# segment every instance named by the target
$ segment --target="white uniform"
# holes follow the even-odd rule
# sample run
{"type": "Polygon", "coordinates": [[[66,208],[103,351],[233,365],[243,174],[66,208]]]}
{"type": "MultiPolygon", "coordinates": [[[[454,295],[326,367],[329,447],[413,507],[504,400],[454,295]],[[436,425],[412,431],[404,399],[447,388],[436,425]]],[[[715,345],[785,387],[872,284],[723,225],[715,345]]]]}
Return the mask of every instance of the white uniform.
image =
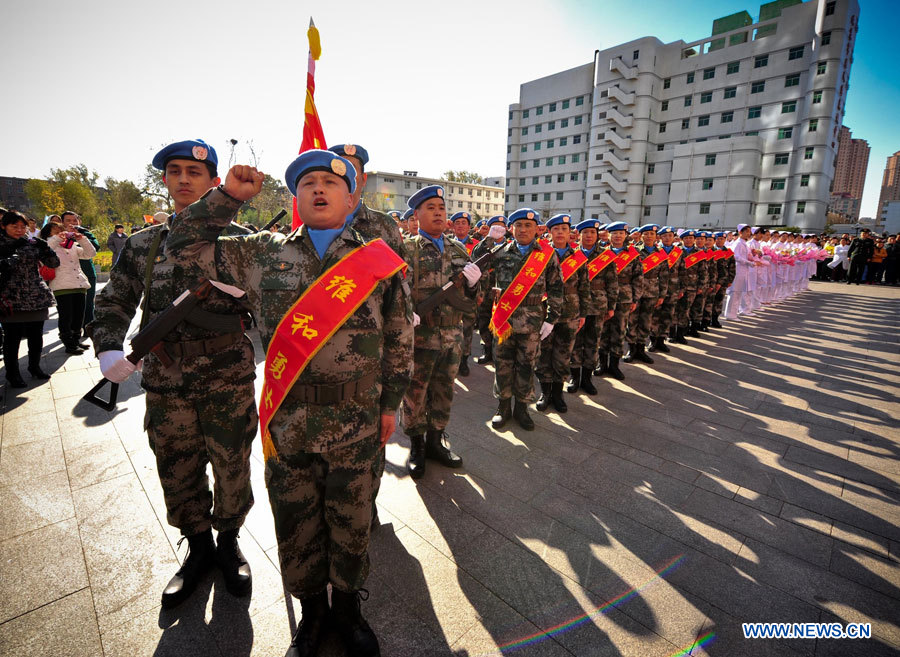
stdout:
{"type": "Polygon", "coordinates": [[[727,319],[737,319],[739,313],[745,314],[750,311],[749,304],[744,308],[742,305],[749,301],[755,285],[755,268],[753,262],[750,258],[750,250],[747,241],[739,238],[730,247],[734,253],[735,265],[735,278],[727,292],[727,297],[723,316],[727,319]]]}

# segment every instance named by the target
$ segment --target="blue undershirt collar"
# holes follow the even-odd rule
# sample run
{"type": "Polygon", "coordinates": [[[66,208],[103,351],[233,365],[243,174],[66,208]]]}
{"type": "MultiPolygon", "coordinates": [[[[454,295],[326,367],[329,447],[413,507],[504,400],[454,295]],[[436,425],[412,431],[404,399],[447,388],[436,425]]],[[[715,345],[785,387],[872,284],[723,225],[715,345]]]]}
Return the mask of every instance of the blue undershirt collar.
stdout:
{"type": "Polygon", "coordinates": [[[442,234],[439,238],[434,238],[426,233],[419,229],[418,234],[429,241],[434,244],[442,255],[444,251],[444,239],[442,234]]]}

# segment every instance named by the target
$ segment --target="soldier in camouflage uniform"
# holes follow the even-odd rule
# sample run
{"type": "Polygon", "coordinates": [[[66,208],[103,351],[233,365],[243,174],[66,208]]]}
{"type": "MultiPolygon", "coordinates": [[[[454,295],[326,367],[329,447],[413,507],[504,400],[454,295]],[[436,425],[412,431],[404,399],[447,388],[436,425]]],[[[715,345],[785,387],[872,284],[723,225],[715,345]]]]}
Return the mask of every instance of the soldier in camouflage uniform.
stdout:
{"type": "Polygon", "coordinates": [[[708,278],[705,298],[699,327],[701,331],[708,332],[710,322],[716,293],[720,290],[719,280],[721,269],[719,264],[719,260],[715,258],[715,241],[712,233],[704,230],[704,247],[707,254],[707,274],[708,278]]]}
{"type": "MultiPolygon", "coordinates": [[[[589,259],[583,267],[589,280],[590,298],[583,328],[577,333],[570,366],[571,379],[566,388],[567,393],[576,393],[580,388],[590,395],[597,394],[597,390],[591,380],[591,375],[598,364],[599,343],[604,323],[613,317],[618,295],[618,278],[615,267],[612,263],[606,265],[595,274],[591,273],[591,263],[602,255],[607,249],[599,244],[599,230],[602,225],[598,219],[587,219],[577,225],[580,242],[580,248],[589,259]]],[[[607,363],[602,363],[604,370],[607,363]]]]}
{"type": "Polygon", "coordinates": [[[688,259],[697,252],[696,240],[697,231],[690,229],[681,231],[680,236],[682,240],[682,259],[684,263],[683,275],[680,282],[680,286],[684,293],[677,303],[676,310],[676,336],[674,342],[680,344],[688,344],[684,337],[690,327],[690,311],[696,299],[701,280],[701,270],[698,262],[689,266],[688,259]]]}
{"type": "MultiPolygon", "coordinates": [[[[190,543],[187,557],[162,594],[162,607],[171,608],[187,598],[205,573],[217,562],[223,572],[228,590],[237,596],[250,594],[252,573],[237,543],[238,532],[253,503],[250,480],[250,452],[258,421],[254,398],[255,364],[252,343],[244,333],[250,322],[247,305],[215,289],[165,341],[164,347],[173,362],[168,366],[152,353],[144,357],[141,384],[146,391],[146,414],[144,424],[155,456],[170,525],[177,527],[190,543]],[[213,468],[214,488],[211,494],[206,471],[208,462],[213,468]],[[211,526],[218,531],[217,545],[213,540],[211,526]]],[[[200,277],[181,267],[163,253],[170,225],[158,224],[129,236],[110,274],[109,282],[95,300],[95,320],[88,327],[104,376],[113,381],[123,381],[135,368],[124,358],[123,347],[128,327],[140,304],[143,312],[142,326],[162,311],[182,292],[197,285],[200,277]]],[[[173,199],[176,211],[181,211],[218,183],[216,151],[198,139],[168,145],[153,158],[153,166],[164,171],[163,179],[173,199]]],[[[250,232],[236,224],[226,224],[225,233],[239,236],[250,232]]]]}
{"type": "Polygon", "coordinates": [[[656,224],[647,224],[639,228],[641,242],[637,247],[643,268],[643,287],[641,297],[636,310],[630,314],[627,336],[630,352],[624,357],[625,362],[638,361],[653,365],[653,360],[645,353],[646,343],[649,337],[654,314],[661,306],[665,300],[668,288],[669,275],[668,262],[663,256],[667,255],[657,247],[657,231],[661,227],[656,224]],[[650,258],[664,258],[653,266],[646,261],[650,258]]]}
{"type": "MultiPolygon", "coordinates": [[[[325,327],[327,319],[319,317],[319,326],[334,333],[307,362],[268,424],[272,451],[266,458],[266,483],[275,522],[282,576],[287,590],[302,601],[302,621],[287,652],[289,656],[315,655],[323,627],[330,621],[351,655],[379,655],[377,639],[360,612],[358,593],[369,571],[368,547],[373,489],[372,465],[394,429],[395,413],[409,383],[412,354],[412,313],[401,272],[376,283],[373,290],[342,324],[325,327]],[[326,586],[333,586],[330,611],[326,586]]],[[[315,280],[367,241],[346,219],[353,207],[351,196],[355,186],[351,162],[328,151],[309,150],[289,165],[285,178],[305,224],[288,235],[265,233],[240,237],[215,237],[244,203],[260,191],[263,175],[249,166],[233,166],[223,187],[214,189],[173,219],[165,253],[180,265],[244,290],[259,324],[263,344],[270,345],[278,322],[315,280]]]]}
{"type": "MultiPolygon", "coordinates": [[[[471,311],[463,311],[462,318],[462,346],[458,376],[468,377],[470,373],[468,362],[471,354],[471,350],[477,313],[477,298],[473,304],[471,311]]],[[[467,212],[458,212],[450,218],[451,227],[455,237],[464,247],[468,255],[472,254],[479,241],[469,234],[471,225],[471,215],[467,212]]]]}
{"type": "MultiPolygon", "coordinates": [[[[493,306],[493,298],[490,285],[490,279],[493,263],[491,263],[491,267],[482,273],[481,300],[477,305],[476,318],[476,325],[483,344],[483,354],[475,359],[476,363],[485,365],[493,362],[493,336],[489,327],[493,306]]],[[[491,250],[495,245],[506,242],[506,218],[502,215],[495,215],[487,220],[488,233],[473,250],[472,257],[476,260],[491,250]]]]}
{"type": "MultiPolygon", "coordinates": [[[[460,362],[463,334],[463,312],[448,303],[442,303],[419,319],[415,331],[414,364],[412,381],[403,399],[402,416],[404,431],[410,439],[410,453],[407,467],[411,478],[418,479],[425,475],[426,458],[435,460],[448,467],[462,467],[462,459],[451,451],[444,431],[448,423],[452,404],[454,382],[460,362]]],[[[447,224],[443,187],[433,184],[418,191],[408,200],[420,226],[418,235],[407,239],[404,245],[408,267],[407,280],[411,288],[414,307],[438,291],[447,283],[463,274],[467,283],[461,286],[474,314],[474,301],[481,275],[479,268],[471,263],[465,247],[458,240],[442,235],[442,227],[447,224]]]]}
{"type": "Polygon", "coordinates": [[[698,273],[698,286],[696,295],[689,312],[689,324],[687,335],[694,337],[700,337],[703,311],[710,288],[711,278],[710,265],[712,264],[709,258],[706,246],[706,239],[710,233],[706,231],[697,231],[696,249],[704,255],[703,259],[697,263],[698,273]]]}
{"type": "MultiPolygon", "coordinates": [[[[527,404],[534,400],[534,369],[541,341],[547,338],[561,315],[563,300],[563,288],[558,258],[551,248],[548,261],[528,292],[508,320],[511,332],[501,340],[497,337],[494,346],[495,370],[494,394],[499,400],[498,411],[492,419],[492,426],[497,429],[502,428],[511,417],[515,418],[522,428],[533,431],[534,423],[527,411],[527,404]],[[510,407],[515,396],[515,410],[510,407]],[[542,302],[546,294],[546,305],[542,302]]],[[[516,277],[531,254],[541,250],[541,246],[536,238],[539,214],[529,207],[512,212],[508,220],[515,238],[497,253],[493,262],[494,267],[490,276],[490,289],[498,301],[516,277]]]]}
{"type": "MultiPolygon", "coordinates": [[[[586,264],[582,264],[563,284],[563,303],[560,316],[554,326],[550,337],[541,343],[539,361],[536,370],[541,389],[541,396],[536,405],[537,410],[544,411],[552,404],[559,413],[567,412],[567,406],[563,397],[563,383],[569,371],[577,333],[585,326],[585,318],[591,311],[591,293],[586,264]]],[[[551,218],[546,224],[552,239],[552,244],[560,263],[576,253],[568,244],[571,218],[569,214],[560,214],[551,218]]]]}
{"type": "Polygon", "coordinates": [[[724,231],[714,232],[715,246],[714,250],[718,252],[726,251],[726,255],[718,260],[719,270],[719,277],[718,282],[719,288],[715,295],[711,313],[711,318],[709,326],[715,328],[722,328],[718,318],[722,312],[726,291],[732,284],[736,275],[736,266],[733,253],[725,246],[726,234],[724,231]]]}
{"type": "Polygon", "coordinates": [[[651,327],[651,345],[648,351],[655,352],[669,353],[670,350],[666,344],[666,338],[673,326],[676,306],[683,293],[680,282],[683,275],[684,265],[680,252],[676,257],[672,257],[672,251],[676,248],[674,243],[675,235],[674,229],[670,226],[664,226],[656,233],[662,243],[661,247],[666,253],[668,257],[668,274],[667,291],[662,304],[656,309],[651,327]]]}
{"type": "Polygon", "coordinates": [[[618,259],[629,257],[630,250],[623,247],[627,233],[627,224],[623,222],[614,222],[605,226],[610,238],[611,248],[618,258],[615,263],[618,281],[618,296],[614,316],[604,324],[599,350],[601,367],[606,360],[606,368],[603,373],[608,374],[619,380],[624,380],[624,375],[619,367],[619,361],[622,355],[627,318],[636,309],[642,293],[643,285],[643,272],[640,258],[636,252],[626,266],[620,266],[618,259]]]}

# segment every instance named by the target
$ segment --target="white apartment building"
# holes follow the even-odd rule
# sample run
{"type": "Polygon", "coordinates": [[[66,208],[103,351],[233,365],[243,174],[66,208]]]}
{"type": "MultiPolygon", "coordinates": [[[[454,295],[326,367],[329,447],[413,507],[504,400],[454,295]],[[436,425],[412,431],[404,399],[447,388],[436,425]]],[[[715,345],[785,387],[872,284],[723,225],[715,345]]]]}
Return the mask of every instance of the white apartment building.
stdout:
{"type": "Polygon", "coordinates": [[[509,107],[505,210],[529,205],[547,214],[570,212],[575,220],[594,216],[604,221],[623,220],[634,226],[649,222],[692,227],[733,227],[739,223],[824,228],[860,10],[856,0],[779,0],[761,6],[758,22],[744,11],[714,21],[712,36],[696,41],[665,44],[650,36],[596,52],[591,63],[521,85],[519,102],[509,107]]]}
{"type": "Polygon", "coordinates": [[[443,185],[445,192],[445,201],[448,215],[461,211],[467,211],[485,218],[498,214],[504,214],[504,189],[502,184],[503,178],[488,179],[487,182],[500,181],[498,186],[480,184],[449,182],[444,180],[419,176],[417,171],[407,171],[402,174],[378,171],[369,171],[362,198],[375,209],[384,211],[395,209],[404,212],[408,207],[408,200],[418,189],[435,184],[443,185]]]}

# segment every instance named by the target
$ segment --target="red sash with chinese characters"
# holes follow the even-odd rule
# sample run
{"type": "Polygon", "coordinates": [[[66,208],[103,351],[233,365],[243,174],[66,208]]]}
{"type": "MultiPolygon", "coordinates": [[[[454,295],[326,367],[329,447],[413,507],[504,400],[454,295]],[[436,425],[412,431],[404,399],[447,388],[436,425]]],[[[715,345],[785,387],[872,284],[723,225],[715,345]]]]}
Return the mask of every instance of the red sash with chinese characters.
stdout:
{"type": "Polygon", "coordinates": [[[491,332],[498,337],[498,344],[503,342],[511,333],[512,328],[508,320],[531,290],[537,280],[544,271],[554,252],[553,246],[538,240],[537,245],[539,250],[532,251],[506,290],[495,305],[489,326],[491,332]]]}
{"type": "Polygon", "coordinates": [[[686,256],[684,260],[685,264],[685,268],[689,268],[701,261],[705,260],[705,255],[700,251],[696,251],[686,256]]]}
{"type": "Polygon", "coordinates": [[[610,264],[616,260],[616,254],[611,249],[607,249],[602,252],[588,264],[589,280],[591,281],[610,264]]]}
{"type": "Polygon", "coordinates": [[[679,258],[683,252],[681,248],[677,246],[673,246],[672,250],[668,253],[668,265],[670,269],[676,265],[679,258]]]}
{"type": "Polygon", "coordinates": [[[667,254],[662,249],[658,248],[655,251],[642,260],[643,271],[645,274],[652,270],[664,262],[667,262],[668,258],[667,254]]]}
{"type": "Polygon", "coordinates": [[[564,282],[568,282],[568,281],[588,259],[584,253],[580,248],[575,250],[573,254],[568,257],[561,263],[562,277],[564,282]]]}
{"type": "Polygon", "coordinates": [[[722,254],[720,257],[727,260],[734,257],[734,252],[730,249],[726,248],[722,251],[719,252],[722,254]]]}
{"type": "Polygon", "coordinates": [[[636,258],[639,257],[639,253],[633,246],[629,246],[629,248],[619,253],[615,258],[615,262],[617,273],[619,273],[636,258]]]}
{"type": "Polygon", "coordinates": [[[474,249],[477,246],[478,242],[473,240],[469,243],[464,243],[464,245],[469,255],[471,256],[474,249]]]}
{"type": "Polygon", "coordinates": [[[408,265],[381,239],[375,239],[348,254],[318,277],[302,294],[279,322],[266,353],[265,374],[259,409],[264,458],[277,457],[268,426],[287,394],[309,362],[372,293],[380,282],[405,269],[408,265]]]}

